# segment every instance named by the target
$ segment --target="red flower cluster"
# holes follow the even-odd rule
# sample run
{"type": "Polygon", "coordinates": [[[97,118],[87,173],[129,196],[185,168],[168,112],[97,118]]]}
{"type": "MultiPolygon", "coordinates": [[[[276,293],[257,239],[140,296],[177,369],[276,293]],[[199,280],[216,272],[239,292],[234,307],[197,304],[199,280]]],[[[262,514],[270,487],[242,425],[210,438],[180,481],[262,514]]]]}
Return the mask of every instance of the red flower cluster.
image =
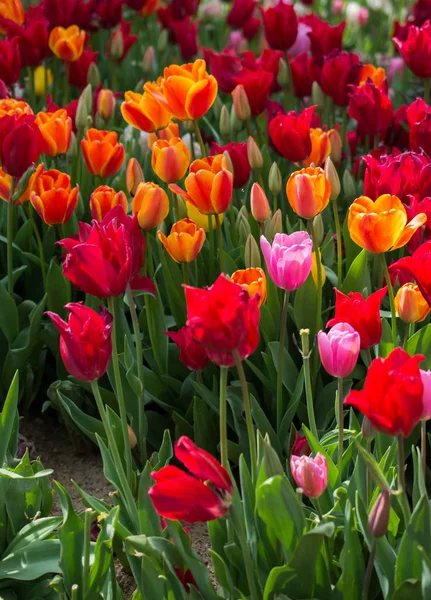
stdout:
{"type": "Polygon", "coordinates": [[[199,49],[198,44],[198,21],[191,18],[196,14],[201,0],[173,0],[169,5],[158,9],[158,17],[164,28],[166,28],[170,30],[175,41],[178,45],[180,49],[181,55],[184,60],[189,60],[197,54],[199,49]]]}
{"type": "Polygon", "coordinates": [[[428,20],[421,28],[414,25],[409,26],[407,32],[407,36],[405,40],[401,40],[396,37],[393,38],[394,44],[404,59],[410,70],[418,77],[426,79],[431,77],[431,24],[428,20]]]}
{"type": "Polygon", "coordinates": [[[360,87],[356,87],[349,98],[348,111],[349,116],[358,122],[357,130],[359,135],[367,135],[385,134],[392,122],[393,114],[392,103],[387,94],[370,82],[360,87]]]}

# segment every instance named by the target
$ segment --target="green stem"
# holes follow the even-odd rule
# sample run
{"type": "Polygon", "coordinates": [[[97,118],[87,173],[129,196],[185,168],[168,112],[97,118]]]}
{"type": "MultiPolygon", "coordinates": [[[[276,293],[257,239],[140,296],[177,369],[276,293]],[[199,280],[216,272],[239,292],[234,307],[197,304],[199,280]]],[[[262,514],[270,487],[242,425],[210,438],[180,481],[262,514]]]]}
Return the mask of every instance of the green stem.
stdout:
{"type": "Polygon", "coordinates": [[[214,271],[215,249],[215,242],[214,237],[213,222],[212,215],[208,215],[208,233],[210,248],[210,260],[209,271],[210,283],[212,284],[214,280],[214,271]]]}
{"type": "Polygon", "coordinates": [[[392,338],[393,346],[395,349],[397,342],[397,327],[396,320],[395,299],[394,292],[389,273],[386,260],[384,253],[380,254],[385,277],[388,288],[389,299],[390,303],[391,316],[391,320],[392,338]]]}
{"type": "Polygon", "coordinates": [[[282,312],[280,330],[280,337],[278,353],[277,378],[276,397],[276,409],[277,429],[279,432],[283,416],[283,360],[286,330],[287,326],[287,322],[289,299],[289,290],[285,290],[283,307],[282,312]]]}
{"type": "Polygon", "coordinates": [[[227,402],[226,398],[227,388],[228,367],[220,367],[220,381],[219,404],[219,422],[220,444],[221,465],[228,470],[228,451],[227,428],[227,402]]]}
{"type": "Polygon", "coordinates": [[[367,565],[367,567],[363,583],[362,600],[368,600],[369,590],[370,585],[374,566],[374,562],[376,553],[377,543],[376,539],[373,539],[372,545],[367,565]]]}
{"type": "Polygon", "coordinates": [[[310,429],[317,441],[318,437],[317,428],[315,419],[313,397],[311,381],[310,359],[309,338],[309,330],[307,329],[300,330],[302,349],[302,354],[303,360],[305,381],[306,399],[307,411],[310,429]]]}
{"type": "Polygon", "coordinates": [[[429,78],[425,80],[424,89],[424,99],[427,104],[431,103],[430,102],[431,82],[431,78],[430,80],[429,78]]]}
{"type": "Polygon", "coordinates": [[[252,416],[251,405],[248,386],[242,362],[237,350],[234,350],[233,355],[240,380],[243,400],[246,420],[247,432],[249,440],[249,445],[252,477],[253,481],[256,481],[257,466],[257,460],[256,437],[252,416]]]}
{"type": "Polygon", "coordinates": [[[126,291],[127,298],[129,306],[135,341],[135,346],[137,366],[137,374],[142,386],[140,396],[138,399],[138,424],[139,440],[138,444],[142,463],[145,463],[147,454],[146,453],[147,422],[145,412],[145,391],[144,380],[143,355],[140,326],[132,290],[128,284],[126,291]]]}
{"type": "Polygon", "coordinates": [[[405,487],[405,469],[404,446],[404,440],[401,434],[397,436],[398,454],[398,497],[403,514],[406,528],[410,520],[410,510],[407,498],[405,487]]]}
{"type": "Polygon", "coordinates": [[[73,584],[71,588],[71,600],[79,600],[79,587],[77,584],[73,584]]]}
{"type": "Polygon", "coordinates": [[[125,455],[126,468],[127,478],[130,483],[132,479],[132,458],[129,441],[127,415],[121,378],[117,345],[117,317],[115,309],[115,301],[112,297],[108,299],[108,310],[114,318],[113,320],[112,339],[112,361],[115,381],[116,395],[119,407],[123,439],[125,455]]]}
{"type": "Polygon", "coordinates": [[[250,546],[243,527],[242,516],[238,515],[236,506],[232,505],[229,515],[233,523],[233,526],[238,536],[242,552],[242,556],[244,561],[245,571],[250,594],[250,600],[259,600],[263,597],[258,592],[255,579],[255,570],[253,564],[253,559],[250,550],[250,546]]]}
{"type": "Polygon", "coordinates": [[[16,178],[12,176],[8,202],[7,209],[7,264],[8,286],[8,290],[10,295],[12,295],[14,287],[13,274],[13,240],[14,218],[14,212],[13,195],[15,190],[16,178]]]}
{"type": "Polygon", "coordinates": [[[229,205],[229,209],[230,227],[230,232],[233,246],[236,247],[238,246],[238,239],[236,227],[236,222],[234,204],[233,200],[232,200],[229,205]]]}
{"type": "Polygon", "coordinates": [[[274,193],[272,194],[273,202],[273,212],[274,214],[277,210],[278,206],[278,194],[274,193]]]}
{"type": "Polygon", "coordinates": [[[202,158],[206,157],[206,150],[198,124],[197,119],[192,121],[194,129],[201,151],[202,158]]]}
{"type": "Polygon", "coordinates": [[[171,203],[173,212],[173,217],[174,222],[178,221],[180,217],[179,214],[179,207],[178,198],[176,194],[168,187],[168,193],[171,199],[171,203]]]}
{"type": "Polygon", "coordinates": [[[92,514],[93,514],[91,509],[87,509],[84,514],[84,530],[83,553],[83,562],[82,579],[82,583],[83,597],[86,597],[88,584],[88,579],[90,567],[91,534],[91,524],[92,514]]]}
{"type": "Polygon", "coordinates": [[[189,265],[187,262],[183,262],[182,265],[183,274],[183,278],[184,284],[189,285],[190,283],[190,278],[189,265]]]}
{"type": "Polygon", "coordinates": [[[34,219],[33,210],[29,204],[28,209],[28,213],[32,226],[37,244],[39,253],[40,263],[42,276],[44,288],[46,291],[46,266],[45,262],[43,245],[39,231],[36,223],[34,219]]]}
{"type": "Polygon", "coordinates": [[[317,292],[316,315],[315,332],[317,333],[319,331],[321,322],[322,302],[322,275],[321,270],[322,268],[320,252],[316,234],[313,219],[310,219],[309,221],[311,233],[313,244],[313,248],[315,255],[316,259],[317,275],[317,292]]]}
{"type": "Polygon", "coordinates": [[[338,470],[340,481],[342,483],[342,470],[343,448],[344,442],[343,438],[344,432],[344,423],[343,400],[343,378],[339,377],[338,380],[338,470]]]}
{"type": "Polygon", "coordinates": [[[426,424],[427,424],[426,420],[422,420],[421,423],[421,462],[423,474],[424,482],[426,478],[426,449],[427,443],[426,428],[426,424]]]}
{"type": "MultiPolygon", "coordinates": [[[[328,538],[324,535],[324,544],[325,548],[326,560],[328,572],[330,575],[331,569],[331,557],[328,538]]],[[[319,498],[314,498],[314,502],[319,519],[322,524],[323,521],[323,514],[320,503],[319,498]]]]}
{"type": "Polygon", "coordinates": [[[340,221],[339,216],[337,202],[335,199],[332,203],[333,205],[334,219],[335,223],[337,243],[337,269],[338,287],[340,288],[342,281],[342,241],[340,221]]]}
{"type": "Polygon", "coordinates": [[[404,339],[403,348],[405,350],[407,350],[408,341],[412,336],[414,333],[414,327],[415,329],[414,323],[406,323],[405,326],[405,335],[404,339]]]}
{"type": "Polygon", "coordinates": [[[220,269],[220,273],[224,273],[224,268],[223,247],[223,238],[221,224],[219,214],[215,213],[216,226],[217,230],[218,244],[219,257],[220,269]]]}

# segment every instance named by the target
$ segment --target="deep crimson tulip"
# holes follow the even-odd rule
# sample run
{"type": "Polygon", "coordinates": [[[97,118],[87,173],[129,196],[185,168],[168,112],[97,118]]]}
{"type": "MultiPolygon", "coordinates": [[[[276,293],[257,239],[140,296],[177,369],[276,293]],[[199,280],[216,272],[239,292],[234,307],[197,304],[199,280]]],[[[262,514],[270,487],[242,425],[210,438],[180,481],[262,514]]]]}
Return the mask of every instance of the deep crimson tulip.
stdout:
{"type": "Polygon", "coordinates": [[[147,1],[148,0],[124,0],[124,3],[130,8],[134,10],[139,11],[144,7],[147,1]]]}
{"type": "Polygon", "coordinates": [[[97,0],[96,10],[96,14],[100,23],[100,27],[107,29],[111,29],[119,24],[122,19],[123,0],[97,0]]]}
{"type": "Polygon", "coordinates": [[[188,16],[192,16],[196,14],[200,4],[200,0],[172,0],[171,5],[172,3],[173,10],[174,20],[177,21],[184,19],[188,16]]]}
{"type": "Polygon", "coordinates": [[[290,69],[293,83],[294,95],[299,98],[303,98],[307,96],[311,96],[313,83],[316,79],[317,67],[314,62],[314,59],[304,52],[298,55],[290,61],[290,69]]]}
{"type": "Polygon", "coordinates": [[[312,29],[308,34],[311,44],[311,50],[315,61],[318,65],[322,65],[325,57],[335,50],[341,51],[343,44],[343,35],[346,23],[344,21],[332,27],[328,22],[323,20],[312,13],[300,18],[300,21],[312,29]]]}
{"type": "Polygon", "coordinates": [[[412,253],[419,248],[422,243],[431,239],[431,197],[426,197],[421,200],[417,200],[415,196],[409,196],[409,204],[404,204],[408,218],[408,222],[420,213],[425,213],[427,217],[427,220],[423,227],[417,230],[406,246],[408,253],[412,253]]]}
{"type": "Polygon", "coordinates": [[[0,39],[0,75],[5,84],[9,86],[17,82],[20,78],[21,66],[21,61],[18,42],[18,39],[6,40],[0,39]]]}
{"type": "Polygon", "coordinates": [[[241,360],[243,360],[255,351],[259,341],[259,295],[251,298],[246,290],[221,274],[211,287],[202,289],[189,286],[185,286],[185,292],[187,308],[187,324],[190,328],[196,340],[204,346],[211,361],[220,366],[233,366],[235,362],[233,352],[237,351],[241,360]]]}
{"type": "Polygon", "coordinates": [[[145,249],[145,242],[136,219],[126,215],[124,208],[120,205],[116,205],[104,218],[101,222],[93,220],[92,225],[80,222],[78,235],[58,242],[66,251],[66,255],[63,265],[63,273],[75,286],[85,292],[100,298],[116,297],[124,293],[128,285],[133,289],[144,290],[154,294],[155,288],[151,280],[146,277],[139,276],[139,272],[143,264],[145,249]]]}
{"type": "Polygon", "coordinates": [[[309,456],[311,453],[311,449],[308,443],[306,436],[301,436],[297,431],[295,435],[295,440],[291,452],[291,456],[309,456]]]}
{"type": "Polygon", "coordinates": [[[211,155],[221,154],[227,151],[231,160],[233,168],[233,188],[242,188],[247,182],[250,176],[251,168],[248,160],[247,149],[247,142],[231,142],[224,146],[221,146],[214,142],[213,141],[211,148],[211,155]]]}
{"type": "Polygon", "coordinates": [[[382,333],[382,326],[380,314],[380,306],[383,298],[387,292],[387,286],[371,294],[366,300],[359,292],[350,292],[347,296],[335,288],[336,297],[335,314],[333,318],[328,321],[326,327],[331,327],[339,323],[347,323],[353,327],[359,334],[361,339],[361,349],[365,350],[379,343],[382,333]]]}
{"type": "Polygon", "coordinates": [[[411,71],[418,77],[426,79],[431,77],[431,22],[427,21],[421,28],[411,24],[408,31],[407,39],[403,41],[395,37],[393,38],[393,42],[411,71]]]}
{"type": "Polygon", "coordinates": [[[281,88],[277,82],[277,78],[279,70],[279,63],[281,58],[283,58],[283,52],[270,49],[265,49],[257,59],[253,51],[246,51],[242,53],[242,66],[251,71],[256,71],[263,70],[271,74],[273,78],[270,93],[279,91],[281,88]]]}
{"type": "Polygon", "coordinates": [[[256,17],[252,14],[243,25],[242,30],[243,35],[247,40],[251,40],[258,34],[260,27],[261,23],[260,19],[256,17]]]}
{"type": "Polygon", "coordinates": [[[70,312],[67,323],[59,315],[50,311],[46,313],[50,318],[60,333],[60,351],[63,362],[70,375],[82,381],[93,381],[99,379],[107,370],[112,352],[112,345],[111,332],[113,324],[113,318],[106,308],[102,307],[100,314],[91,308],[86,306],[82,303],[69,303],[64,307],[70,312]]]}
{"type": "Polygon", "coordinates": [[[320,85],[322,89],[334,102],[338,106],[347,106],[351,89],[350,85],[359,85],[360,65],[358,55],[344,51],[338,52],[334,50],[326,59],[323,64],[320,76],[320,85]]]}
{"type": "Polygon", "coordinates": [[[43,140],[38,127],[34,124],[35,115],[25,115],[17,117],[16,115],[7,115],[0,118],[0,162],[2,167],[5,172],[14,177],[20,178],[30,166],[38,160],[42,150],[43,140]]]}
{"type": "Polygon", "coordinates": [[[68,64],[67,74],[68,80],[71,85],[80,88],[85,88],[87,85],[87,76],[90,65],[97,62],[97,57],[99,53],[97,51],[93,51],[91,46],[88,46],[77,60],[68,64]]]}
{"type": "Polygon", "coordinates": [[[355,407],[363,413],[377,430],[388,435],[409,437],[414,427],[420,421],[423,408],[423,385],[419,368],[419,363],[426,358],[422,355],[416,355],[412,357],[402,349],[398,347],[393,350],[386,359],[380,358],[374,359],[367,372],[364,387],[361,391],[352,390],[343,403],[355,407]]]}
{"type": "Polygon", "coordinates": [[[0,24],[5,28],[8,39],[15,39],[18,45],[22,68],[30,66],[34,67],[40,65],[46,57],[50,56],[51,52],[48,45],[49,34],[48,27],[48,22],[44,17],[35,15],[32,19],[27,13],[25,22],[22,26],[10,20],[0,18],[0,24]]]}
{"type": "Polygon", "coordinates": [[[188,369],[197,371],[204,369],[208,361],[208,356],[204,347],[198,342],[195,339],[190,328],[184,325],[178,332],[165,332],[168,336],[178,347],[180,351],[180,360],[188,369]]]}
{"type": "Polygon", "coordinates": [[[230,94],[236,86],[235,78],[241,70],[241,61],[234,51],[230,49],[224,49],[222,52],[218,53],[206,48],[203,51],[205,60],[211,73],[216,79],[220,90],[226,94],[230,94]]]}
{"type": "Polygon", "coordinates": [[[120,62],[121,62],[125,59],[131,48],[134,45],[139,36],[130,34],[131,28],[131,23],[127,21],[121,20],[120,24],[120,28],[113,31],[110,38],[107,42],[106,48],[107,56],[120,62]],[[117,36],[122,36],[123,46],[123,52],[120,57],[111,57],[111,45],[117,36]]]}
{"type": "Polygon", "coordinates": [[[406,110],[407,120],[409,131],[410,149],[414,151],[423,151],[430,155],[431,155],[431,106],[427,104],[421,98],[417,98],[406,110]]]}
{"type": "Polygon", "coordinates": [[[227,16],[226,20],[229,26],[233,28],[241,28],[244,24],[252,15],[257,5],[257,0],[233,0],[231,8],[227,16]]]}
{"type": "Polygon", "coordinates": [[[76,25],[82,29],[89,29],[93,13],[97,0],[43,0],[43,7],[44,17],[48,20],[50,29],[59,26],[67,28],[72,25],[76,25]]]}
{"type": "Polygon", "coordinates": [[[348,115],[358,122],[358,132],[362,135],[373,135],[385,133],[391,124],[393,116],[393,110],[392,103],[388,95],[378,88],[372,83],[366,83],[365,85],[355,88],[349,99],[348,110],[348,115]]]}
{"type": "Polygon", "coordinates": [[[316,107],[314,106],[305,109],[297,115],[293,110],[286,115],[280,114],[269,122],[269,134],[272,142],[279,153],[290,161],[295,162],[304,160],[310,155],[312,147],[311,144],[310,129],[312,116],[316,107]]]}
{"type": "Polygon", "coordinates": [[[412,14],[415,25],[420,26],[424,24],[427,20],[431,19],[431,0],[417,0],[414,5],[412,9],[412,14]]]}
{"type": "Polygon", "coordinates": [[[262,113],[265,108],[265,105],[268,99],[273,81],[273,75],[265,70],[253,71],[243,68],[240,72],[234,79],[235,83],[243,85],[250,105],[251,111],[254,116],[257,116],[262,113]]]}
{"type": "Polygon", "coordinates": [[[153,471],[151,475],[157,483],[147,491],[158,514],[163,517],[173,520],[182,520],[190,523],[210,521],[224,516],[229,510],[234,490],[230,476],[218,461],[210,454],[197,446],[187,436],[183,436],[175,443],[175,456],[188,470],[190,474],[174,466],[166,466],[158,471],[153,471]]]}
{"type": "Polygon", "coordinates": [[[11,97],[9,92],[8,88],[2,79],[0,79],[0,100],[3,99],[7,99],[11,97]]]}
{"type": "Polygon", "coordinates": [[[295,42],[298,32],[298,20],[294,8],[292,4],[285,4],[283,0],[279,0],[276,5],[265,10],[261,7],[265,37],[270,47],[274,49],[283,50],[288,50],[295,42]]]}
{"type": "Polygon", "coordinates": [[[182,59],[186,61],[197,55],[198,49],[198,21],[191,22],[191,16],[188,16],[179,21],[172,21],[170,24],[170,28],[173,34],[174,38],[180,49],[182,59]]]}
{"type": "Polygon", "coordinates": [[[422,294],[431,307],[431,240],[425,242],[410,256],[404,257],[389,266],[389,271],[391,278],[399,275],[404,276],[406,275],[415,280],[422,294]]]}

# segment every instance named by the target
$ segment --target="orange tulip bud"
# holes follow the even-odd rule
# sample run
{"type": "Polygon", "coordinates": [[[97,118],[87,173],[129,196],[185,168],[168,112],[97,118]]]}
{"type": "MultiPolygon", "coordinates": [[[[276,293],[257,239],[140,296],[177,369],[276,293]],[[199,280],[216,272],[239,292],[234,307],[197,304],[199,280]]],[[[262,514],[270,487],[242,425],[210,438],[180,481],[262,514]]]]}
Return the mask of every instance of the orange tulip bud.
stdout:
{"type": "Polygon", "coordinates": [[[251,116],[251,110],[248,98],[245,90],[244,86],[240,84],[235,87],[232,93],[234,110],[236,117],[241,121],[247,121],[251,116]]]}
{"type": "Polygon", "coordinates": [[[167,216],[169,212],[169,200],[165,191],[159,186],[150,182],[145,183],[140,183],[132,202],[132,211],[137,217],[140,228],[146,231],[155,228],[160,225],[167,216]]]}
{"type": "Polygon", "coordinates": [[[198,228],[192,220],[186,218],[179,221],[172,226],[170,234],[166,237],[160,230],[156,233],[159,239],[173,260],[177,262],[191,262],[195,260],[205,241],[205,233],[202,228],[198,228]]]}
{"type": "Polygon", "coordinates": [[[185,192],[174,183],[169,186],[172,191],[184,197],[202,213],[207,215],[224,213],[227,209],[232,198],[233,184],[233,174],[229,172],[226,157],[222,154],[205,158],[196,160],[190,165],[189,173],[185,180],[185,185],[187,192],[185,192]]]}
{"type": "Polygon", "coordinates": [[[20,116],[28,114],[33,114],[33,111],[30,105],[26,102],[21,100],[17,100],[12,98],[7,98],[3,99],[0,99],[0,118],[6,115],[15,115],[20,116]]]}
{"type": "MultiPolygon", "coordinates": [[[[19,198],[13,202],[16,206],[22,204],[30,199],[30,195],[34,187],[36,180],[40,174],[44,169],[44,164],[39,164],[31,176],[29,180],[26,188],[19,198]]],[[[11,191],[12,180],[12,176],[4,172],[0,166],[0,200],[8,201],[11,191]]]]}
{"type": "Polygon", "coordinates": [[[294,172],[290,177],[286,185],[286,192],[288,200],[293,210],[302,218],[309,219],[314,217],[325,209],[329,202],[331,189],[328,181],[323,170],[319,168],[308,167],[299,171],[294,172]]]}
{"type": "Polygon", "coordinates": [[[140,183],[144,182],[144,177],[142,169],[136,158],[130,158],[126,170],[126,186],[128,191],[130,195],[134,196],[136,194],[137,188],[140,183]]]}
{"type": "Polygon", "coordinates": [[[405,207],[397,196],[383,194],[375,201],[365,196],[357,198],[350,207],[348,217],[348,227],[352,240],[361,247],[374,253],[381,253],[400,248],[407,244],[418,228],[425,224],[427,218],[424,213],[417,214],[411,222],[407,223],[407,215],[405,207]]]}
{"type": "MultiPolygon", "coordinates": [[[[214,215],[210,216],[206,215],[202,213],[193,205],[189,202],[185,203],[188,218],[194,222],[198,227],[203,229],[206,233],[209,232],[209,222],[211,219],[211,226],[212,230],[216,230],[217,226],[217,222],[214,215]]],[[[219,216],[220,225],[222,224],[224,219],[224,215],[222,212],[219,216]]]]}
{"type": "Polygon", "coordinates": [[[341,160],[342,156],[342,151],[343,143],[340,136],[339,132],[335,129],[328,130],[328,135],[330,143],[330,155],[329,155],[331,159],[334,164],[338,164],[341,160]]]}
{"type": "Polygon", "coordinates": [[[234,272],[231,277],[231,280],[235,283],[239,285],[248,292],[249,296],[252,298],[257,294],[259,294],[259,308],[266,302],[267,293],[266,277],[264,271],[260,268],[256,267],[254,268],[242,269],[234,272]]]}
{"type": "MultiPolygon", "coordinates": [[[[20,25],[24,24],[25,15],[21,0],[0,0],[0,17],[6,19],[10,20],[20,25]]],[[[5,31],[0,25],[0,33],[4,33],[5,31]]]]}
{"type": "Polygon", "coordinates": [[[378,66],[378,68],[371,64],[367,64],[362,66],[360,73],[359,86],[364,86],[370,79],[378,89],[382,89],[383,86],[386,80],[386,74],[384,69],[378,66]]]}
{"type": "Polygon", "coordinates": [[[72,119],[68,115],[66,109],[60,109],[54,112],[40,112],[36,115],[35,124],[39,127],[43,140],[42,152],[48,156],[54,156],[66,153],[70,146],[72,130],[72,119]]]}
{"type": "Polygon", "coordinates": [[[142,131],[153,132],[166,127],[170,121],[171,115],[166,106],[160,102],[153,94],[146,91],[142,94],[131,91],[125,92],[125,100],[121,105],[121,112],[124,119],[127,123],[142,131]]]}
{"type": "Polygon", "coordinates": [[[171,122],[163,129],[158,130],[157,134],[152,132],[148,137],[148,145],[150,149],[152,146],[158,139],[162,139],[168,141],[175,137],[180,137],[180,133],[178,124],[174,122],[171,122]]]}
{"type": "Polygon", "coordinates": [[[101,89],[97,97],[97,113],[106,121],[112,118],[115,110],[116,100],[114,92],[108,89],[101,89]]]}
{"type": "Polygon", "coordinates": [[[151,147],[152,155],[152,168],[159,178],[166,183],[173,183],[178,181],[184,177],[190,162],[190,152],[188,148],[181,138],[175,137],[168,141],[161,139],[157,140],[151,147]]]}
{"type": "Polygon", "coordinates": [[[401,320],[407,323],[414,323],[422,321],[427,317],[431,309],[427,302],[420,291],[417,285],[412,283],[406,283],[399,289],[395,298],[395,308],[397,313],[401,320]]]}
{"type": "Polygon", "coordinates": [[[198,59],[193,63],[181,65],[172,65],[164,69],[164,76],[161,82],[163,93],[171,112],[173,116],[180,120],[196,120],[204,116],[211,107],[214,102],[217,95],[218,87],[217,81],[214,76],[208,74],[206,70],[206,64],[204,60],[198,59]]]}
{"type": "Polygon", "coordinates": [[[95,219],[100,222],[111,209],[118,204],[122,205],[126,214],[128,209],[128,203],[127,198],[123,191],[116,192],[113,188],[103,185],[96,188],[90,196],[90,206],[93,219],[95,219]]]}
{"type": "Polygon", "coordinates": [[[76,61],[81,56],[83,52],[86,38],[86,34],[84,30],[80,30],[78,26],[74,25],[67,28],[55,27],[51,32],[49,38],[49,48],[56,56],[62,60],[70,62],[76,61]]]}
{"type": "Polygon", "coordinates": [[[91,128],[86,133],[86,139],[81,141],[81,147],[86,164],[88,169],[91,174],[103,177],[109,177],[115,175],[123,165],[125,158],[125,153],[124,146],[118,143],[118,136],[116,132],[91,128]]]}
{"type": "Polygon", "coordinates": [[[71,180],[70,176],[57,170],[53,169],[41,173],[37,178],[32,192],[30,198],[31,203],[39,215],[47,225],[51,226],[67,222],[70,218],[75,208],[78,201],[78,186],[71,189],[71,180]]]}
{"type": "Polygon", "coordinates": [[[324,131],[320,128],[312,128],[310,131],[310,135],[312,147],[311,153],[304,161],[305,166],[308,167],[312,164],[317,167],[321,166],[329,155],[331,150],[331,145],[328,132],[324,131]]]}
{"type": "Polygon", "coordinates": [[[263,189],[257,182],[252,185],[250,201],[251,205],[251,211],[254,218],[258,223],[263,223],[269,218],[271,213],[269,203],[266,195],[263,189]]]}

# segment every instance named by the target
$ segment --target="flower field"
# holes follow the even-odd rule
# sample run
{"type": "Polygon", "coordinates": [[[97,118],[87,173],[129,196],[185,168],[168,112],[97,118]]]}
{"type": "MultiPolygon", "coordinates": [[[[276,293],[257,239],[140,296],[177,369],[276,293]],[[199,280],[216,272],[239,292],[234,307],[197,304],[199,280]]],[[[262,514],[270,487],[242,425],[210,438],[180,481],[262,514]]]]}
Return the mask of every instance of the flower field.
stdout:
{"type": "Polygon", "coordinates": [[[0,599],[5,600],[119,600],[126,597],[119,584],[119,566],[133,579],[133,600],[429,600],[431,596],[431,520],[428,422],[431,412],[431,1],[315,0],[0,0],[0,437],[0,599]],[[110,497],[102,498],[73,482],[56,482],[56,464],[44,464],[21,443],[20,418],[28,424],[46,410],[58,420],[65,436],[79,437],[100,453],[110,497]],[[209,559],[196,551],[193,539],[195,523],[206,523],[210,542],[209,559]],[[79,493],[84,510],[70,496],[79,493]]]}

